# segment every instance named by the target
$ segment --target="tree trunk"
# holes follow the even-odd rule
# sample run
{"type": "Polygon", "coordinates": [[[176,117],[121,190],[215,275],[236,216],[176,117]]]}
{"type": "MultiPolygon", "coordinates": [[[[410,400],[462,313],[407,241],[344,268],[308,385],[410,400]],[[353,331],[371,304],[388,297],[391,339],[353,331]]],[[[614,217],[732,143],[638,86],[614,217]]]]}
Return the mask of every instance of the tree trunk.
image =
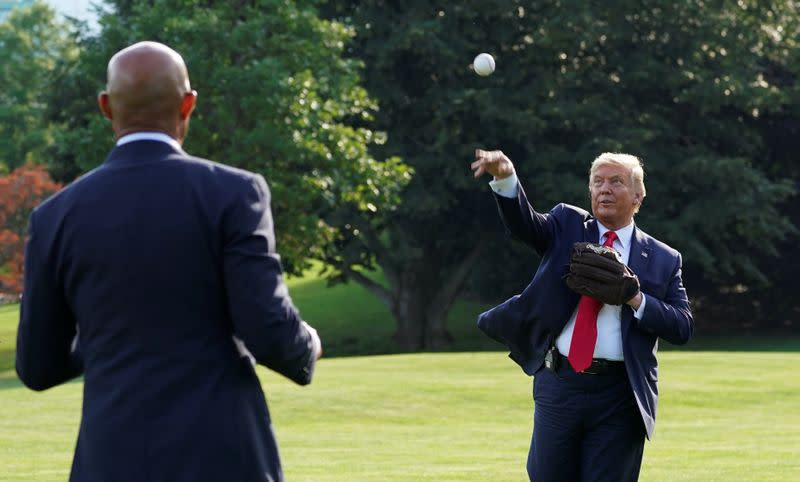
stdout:
{"type": "MultiPolygon", "coordinates": [[[[368,237],[367,244],[378,256],[378,264],[382,267],[389,286],[377,283],[359,272],[347,267],[341,268],[345,275],[363,286],[386,304],[396,321],[396,329],[393,338],[403,350],[410,351],[443,348],[453,340],[446,327],[447,316],[468,274],[486,245],[489,237],[485,235],[480,237],[470,250],[457,263],[450,265],[443,265],[436,256],[414,262],[397,262],[374,236],[368,237]]],[[[369,229],[364,229],[365,233],[370,234],[369,229]]]]}
{"type": "Polygon", "coordinates": [[[424,337],[424,342],[425,348],[432,349],[439,349],[447,346],[453,341],[453,337],[446,328],[446,317],[441,317],[437,319],[426,318],[426,321],[424,337]]]}
{"type": "Polygon", "coordinates": [[[483,236],[457,265],[449,267],[446,276],[441,276],[436,269],[438,266],[431,262],[423,262],[400,274],[398,286],[395,287],[390,307],[397,323],[397,329],[393,337],[405,350],[431,349],[440,349],[451,343],[453,339],[446,327],[447,316],[459,292],[468,273],[477,260],[489,237],[483,236]]]}
{"type": "Polygon", "coordinates": [[[392,300],[390,308],[396,322],[396,330],[393,337],[398,344],[405,350],[412,351],[427,348],[425,343],[426,333],[426,321],[425,316],[427,301],[418,281],[419,275],[416,271],[409,269],[399,274],[396,287],[394,285],[392,300]]]}
{"type": "MultiPolygon", "coordinates": [[[[410,351],[429,349],[439,349],[448,345],[453,339],[451,334],[447,331],[444,319],[432,320],[426,318],[422,310],[415,310],[418,314],[417,316],[400,314],[397,312],[393,312],[396,322],[397,328],[393,336],[394,340],[405,350],[410,351]]],[[[399,307],[401,311],[404,308],[399,307]]]]}
{"type": "Polygon", "coordinates": [[[438,349],[444,347],[452,341],[452,337],[445,327],[445,318],[431,319],[426,316],[427,306],[419,300],[420,293],[406,293],[407,296],[402,295],[392,310],[396,323],[397,328],[393,336],[394,340],[405,350],[410,351],[426,349],[438,349]]]}

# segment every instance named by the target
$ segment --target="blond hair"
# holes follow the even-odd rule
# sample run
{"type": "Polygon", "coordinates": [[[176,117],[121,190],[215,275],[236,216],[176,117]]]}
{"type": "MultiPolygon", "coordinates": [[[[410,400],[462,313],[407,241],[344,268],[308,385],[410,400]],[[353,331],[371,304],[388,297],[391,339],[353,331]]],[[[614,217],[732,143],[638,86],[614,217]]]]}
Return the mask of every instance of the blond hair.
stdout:
{"type": "MultiPolygon", "coordinates": [[[[613,164],[624,167],[630,174],[630,181],[634,191],[641,194],[642,201],[646,195],[646,189],[644,183],[644,172],[641,159],[633,155],[621,153],[605,152],[594,159],[591,165],[589,175],[590,181],[597,168],[603,165],[613,164]]],[[[634,212],[638,212],[641,202],[636,207],[634,212]]]]}

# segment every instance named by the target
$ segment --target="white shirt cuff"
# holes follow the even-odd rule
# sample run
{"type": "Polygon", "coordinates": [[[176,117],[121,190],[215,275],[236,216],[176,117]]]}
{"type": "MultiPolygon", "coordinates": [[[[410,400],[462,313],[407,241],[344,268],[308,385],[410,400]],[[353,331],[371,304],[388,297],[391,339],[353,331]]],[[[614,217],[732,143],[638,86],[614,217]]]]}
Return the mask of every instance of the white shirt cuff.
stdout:
{"type": "Polygon", "coordinates": [[[313,356],[314,360],[318,359],[322,349],[321,345],[321,341],[316,330],[304,321],[301,321],[302,324],[310,334],[312,338],[313,352],[313,356]]]}
{"type": "Polygon", "coordinates": [[[510,198],[516,198],[518,193],[518,179],[515,173],[512,173],[512,175],[506,178],[498,180],[493,180],[489,182],[490,188],[499,196],[510,198]]]}
{"type": "Polygon", "coordinates": [[[634,311],[634,316],[637,320],[641,320],[643,316],[646,304],[646,297],[643,292],[642,295],[642,300],[640,305],[638,309],[634,311]]]}
{"type": "MultiPolygon", "coordinates": [[[[311,336],[312,340],[313,360],[317,360],[319,358],[322,348],[320,339],[316,330],[304,321],[301,321],[302,326],[308,331],[311,336]]],[[[257,362],[242,340],[235,335],[233,335],[233,341],[241,358],[242,357],[247,358],[253,367],[255,367],[257,362]]],[[[77,335],[72,343],[75,344],[77,340],[77,335]]]]}

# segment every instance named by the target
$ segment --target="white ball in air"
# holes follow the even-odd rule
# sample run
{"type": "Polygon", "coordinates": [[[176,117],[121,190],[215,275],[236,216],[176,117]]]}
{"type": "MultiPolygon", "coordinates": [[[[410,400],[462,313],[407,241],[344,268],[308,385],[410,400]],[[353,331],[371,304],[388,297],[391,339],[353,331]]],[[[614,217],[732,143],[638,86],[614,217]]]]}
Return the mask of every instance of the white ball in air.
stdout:
{"type": "Polygon", "coordinates": [[[474,59],[472,65],[475,72],[479,75],[483,76],[487,76],[493,73],[495,69],[495,60],[490,54],[486,53],[480,53],[474,59]]]}

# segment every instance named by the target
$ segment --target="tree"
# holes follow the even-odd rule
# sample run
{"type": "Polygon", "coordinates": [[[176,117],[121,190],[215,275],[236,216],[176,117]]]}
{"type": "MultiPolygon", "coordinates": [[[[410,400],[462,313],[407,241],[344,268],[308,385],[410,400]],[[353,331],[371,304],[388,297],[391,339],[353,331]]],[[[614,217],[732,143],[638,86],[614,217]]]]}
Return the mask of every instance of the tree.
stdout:
{"type": "Polygon", "coordinates": [[[112,10],[100,16],[100,34],[80,38],[81,57],[74,63],[63,63],[58,70],[59,95],[51,97],[50,117],[62,126],[49,168],[57,179],[67,181],[102,162],[111,144],[110,126],[96,111],[95,97],[102,88],[108,59],[118,50],[141,39],[161,41],[183,54],[199,98],[185,147],[190,153],[265,174],[271,189],[278,245],[286,270],[295,274],[308,266],[308,259],[317,257],[343,232],[352,231],[351,213],[378,225],[397,203],[399,191],[412,174],[396,157],[378,161],[367,152],[367,145],[384,143],[385,135],[365,127],[353,128],[354,120],[369,121],[377,107],[359,84],[360,61],[342,59],[342,51],[354,32],[340,23],[320,20],[314,8],[304,2],[269,0],[232,2],[155,0],[144,2],[112,1],[112,10]]]}
{"type": "Polygon", "coordinates": [[[322,14],[354,26],[358,34],[349,55],[365,61],[364,85],[381,105],[374,124],[389,134],[388,143],[375,147],[376,156],[399,156],[416,170],[415,177],[403,192],[404,204],[392,213],[382,236],[362,227],[360,235],[341,239],[342,249],[328,252],[327,261],[338,267],[339,279],[350,279],[365,285],[389,304],[398,322],[397,337],[409,347],[435,347],[448,340],[444,317],[471,270],[488,261],[496,271],[533,273],[535,257],[508,259],[506,244],[496,238],[497,216],[485,182],[472,180],[468,167],[475,147],[502,148],[513,160],[536,208],[547,211],[557,200],[588,207],[587,171],[589,161],[603,151],[625,151],[644,157],[649,193],[636,224],[684,252],[687,283],[692,287],[768,282],[768,274],[757,266],[753,253],[775,253],[777,243],[798,231],[779,208],[794,191],[793,183],[766,169],[764,119],[787,110],[800,66],[774,54],[789,47],[793,40],[778,35],[793,12],[796,3],[628,1],[619,2],[474,0],[452,3],[328,0],[322,14]],[[478,77],[468,69],[473,56],[483,50],[496,56],[498,70],[490,77],[478,77]],[[368,270],[378,264],[387,275],[387,285],[378,285],[352,268],[359,264],[368,270]],[[791,79],[790,85],[770,82],[770,74],[777,68],[791,79]]]}
{"type": "Polygon", "coordinates": [[[28,218],[32,209],[47,197],[60,189],[62,186],[52,181],[44,166],[26,165],[17,168],[8,175],[0,176],[0,225],[0,293],[20,294],[22,290],[22,280],[24,253],[28,218]]]}
{"type": "Polygon", "coordinates": [[[68,24],[57,19],[55,11],[45,3],[37,1],[25,8],[15,8],[0,24],[0,124],[0,172],[11,170],[28,162],[41,162],[48,147],[52,142],[52,127],[45,118],[46,106],[46,94],[50,88],[50,74],[61,59],[73,59],[77,53],[73,30],[68,24]]]}
{"type": "MultiPolygon", "coordinates": [[[[800,68],[800,50],[797,43],[800,38],[800,14],[797,2],[780,2],[768,10],[748,8],[739,10],[740,20],[749,31],[762,32],[762,40],[753,45],[760,53],[761,78],[755,79],[761,88],[781,93],[780,101],[773,104],[768,111],[757,112],[759,120],[757,127],[762,139],[759,156],[753,159],[753,164],[775,179],[784,179],[800,188],[800,165],[797,161],[797,153],[800,148],[800,87],[796,76],[800,68]]],[[[745,333],[782,333],[796,331],[799,325],[796,314],[800,312],[800,301],[795,294],[794,280],[800,268],[800,261],[790,255],[797,242],[796,236],[789,236],[776,246],[775,252],[749,252],[749,257],[762,273],[768,274],[766,282],[758,283],[736,280],[726,284],[708,287],[700,292],[701,312],[708,312],[717,330],[730,333],[732,328],[745,333]]],[[[795,198],[789,198],[778,206],[779,211],[788,217],[794,226],[800,226],[800,205],[795,198]]]]}

